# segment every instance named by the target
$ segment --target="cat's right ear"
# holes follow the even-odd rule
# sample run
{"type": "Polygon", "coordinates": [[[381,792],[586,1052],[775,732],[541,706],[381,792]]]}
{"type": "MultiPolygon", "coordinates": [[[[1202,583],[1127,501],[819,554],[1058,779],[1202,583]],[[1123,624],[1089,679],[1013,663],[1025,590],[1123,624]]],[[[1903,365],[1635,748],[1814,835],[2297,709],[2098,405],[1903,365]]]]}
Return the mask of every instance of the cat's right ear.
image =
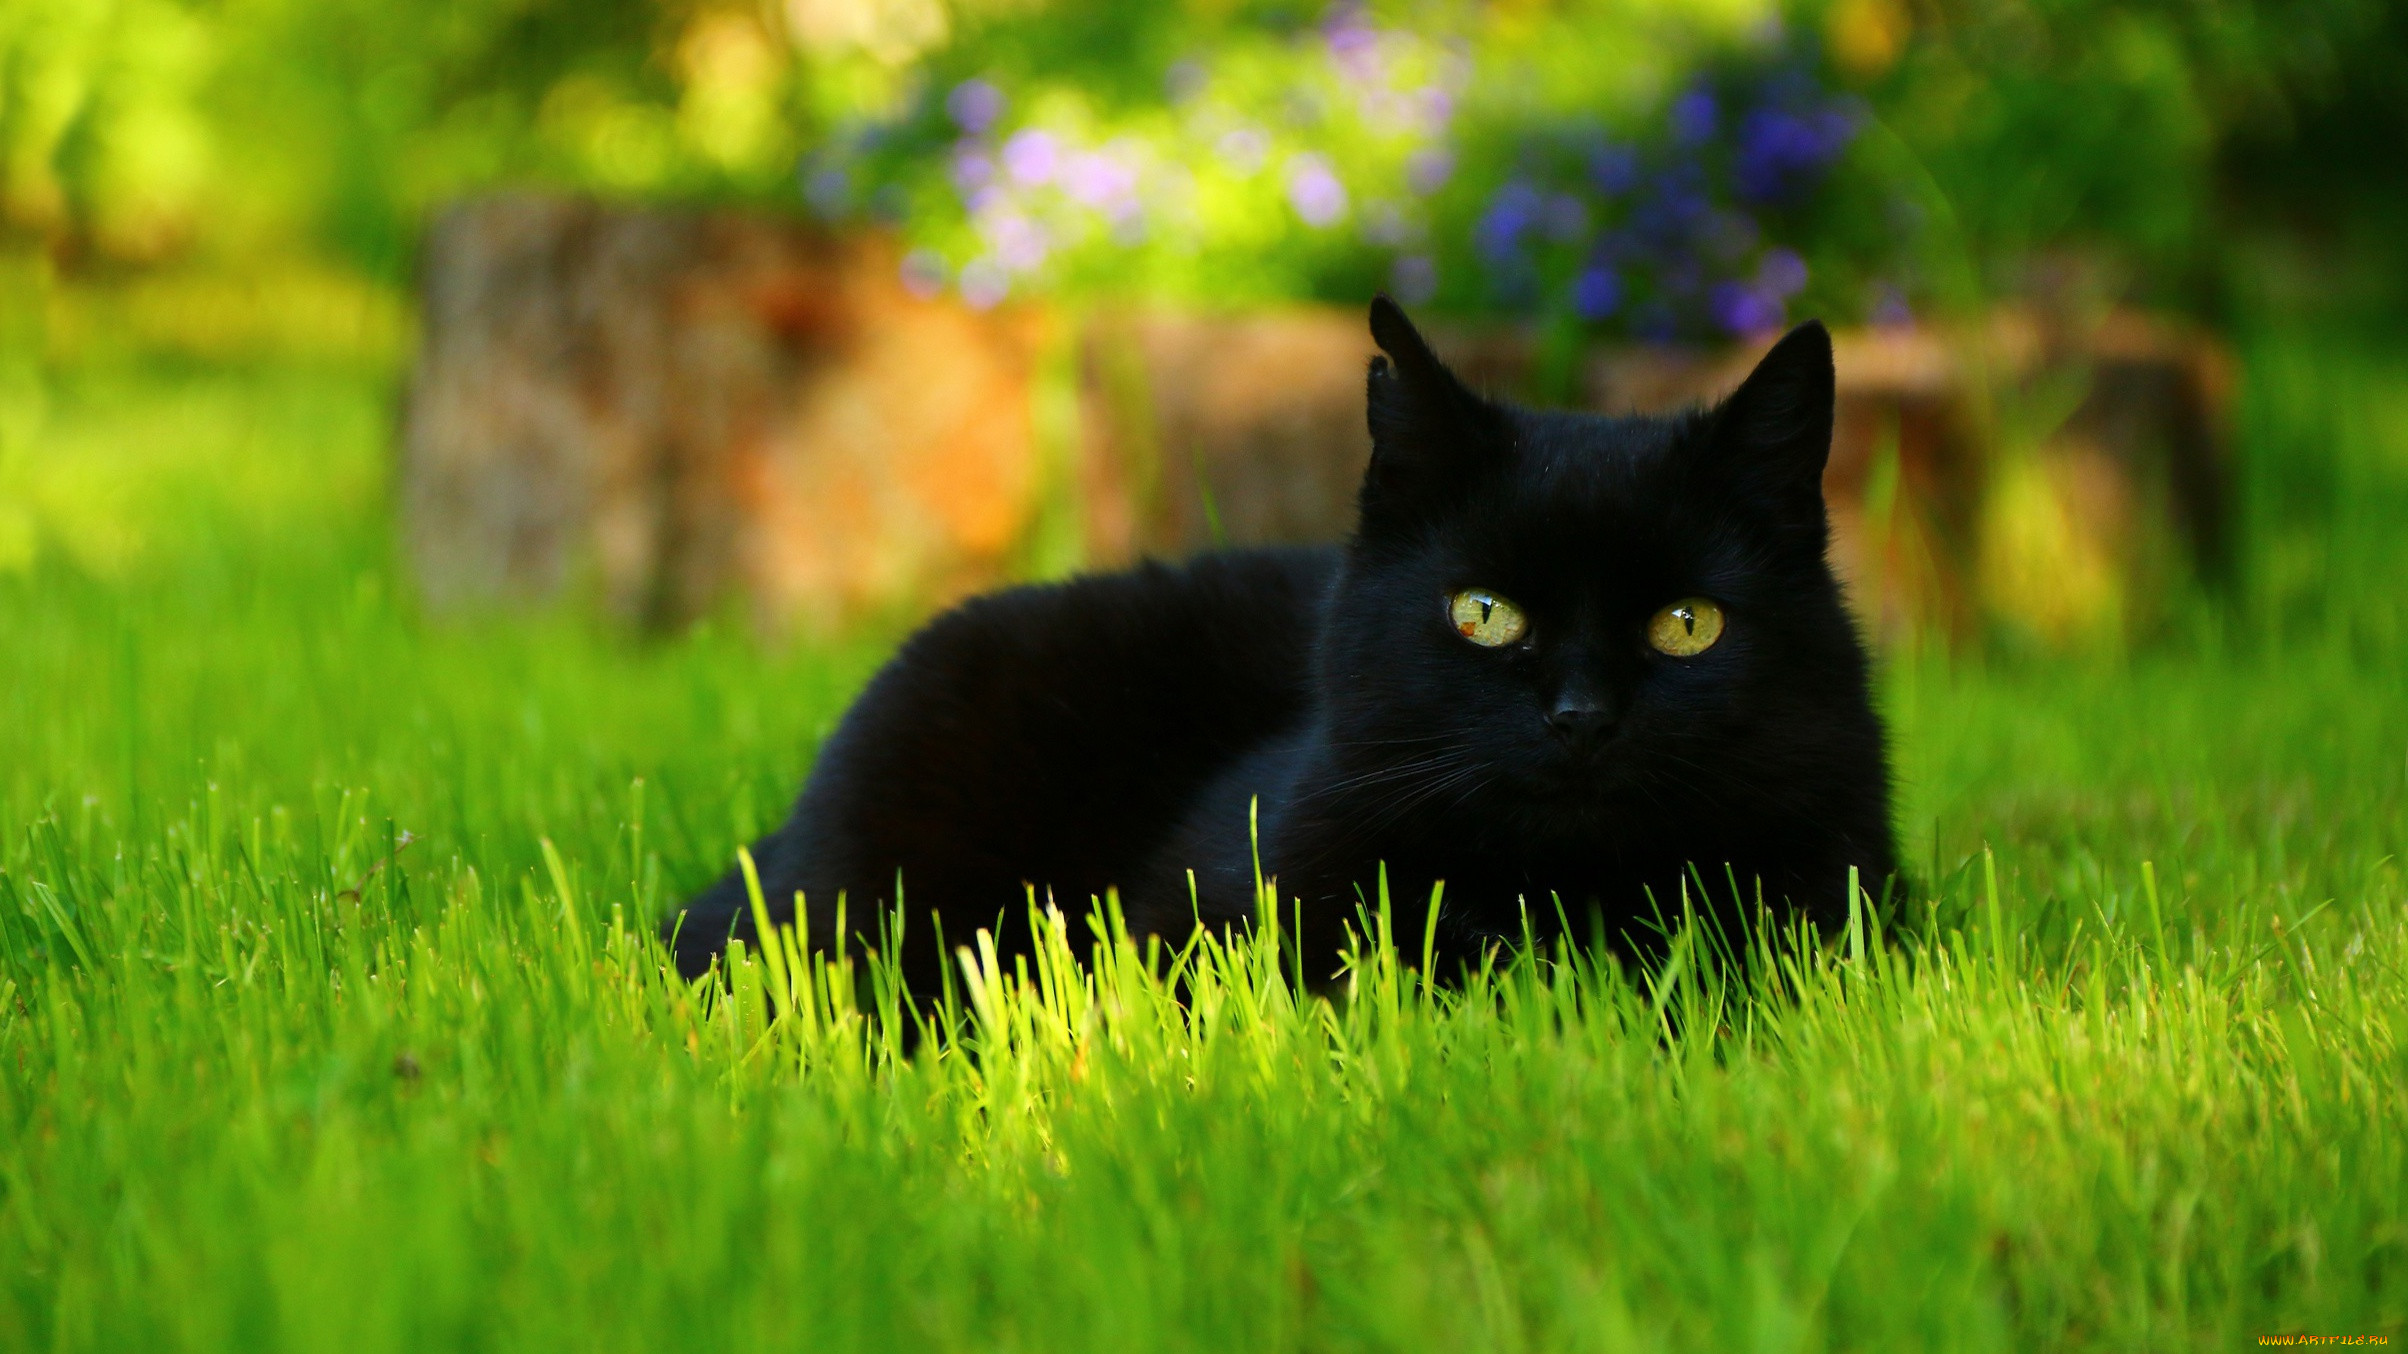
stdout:
{"type": "Polygon", "coordinates": [[[1441,362],[1399,306],[1384,294],[1375,297],[1370,309],[1370,330],[1384,354],[1371,358],[1367,382],[1367,414],[1373,450],[1363,487],[1362,503],[1367,521],[1384,512],[1420,505],[1440,506],[1461,493],[1464,482],[1484,456],[1491,455],[1500,424],[1495,408],[1468,390],[1441,362]]]}
{"type": "Polygon", "coordinates": [[[1710,442],[1724,486],[1739,498],[1755,503],[1782,520],[1805,523],[1820,529],[1824,516],[1822,480],[1834,430],[1835,370],[1831,338],[1821,322],[1809,321],[1793,329],[1768,351],[1750,375],[1714,412],[1710,442]]]}

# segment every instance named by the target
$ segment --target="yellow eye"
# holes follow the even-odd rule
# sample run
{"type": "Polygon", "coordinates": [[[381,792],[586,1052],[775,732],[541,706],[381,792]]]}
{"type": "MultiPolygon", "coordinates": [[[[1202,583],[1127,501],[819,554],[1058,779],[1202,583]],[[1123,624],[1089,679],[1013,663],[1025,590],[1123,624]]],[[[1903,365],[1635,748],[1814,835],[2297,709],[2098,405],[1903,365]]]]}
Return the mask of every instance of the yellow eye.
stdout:
{"type": "Polygon", "coordinates": [[[1486,647],[1497,647],[1512,643],[1521,638],[1527,630],[1527,619],[1514,604],[1486,590],[1468,589],[1453,594],[1449,601],[1449,616],[1458,634],[1472,643],[1486,647]]]}
{"type": "Polygon", "coordinates": [[[1670,656],[1691,657],[1706,651],[1716,643],[1724,628],[1724,614],[1718,604],[1706,598],[1687,598],[1659,610],[1649,621],[1647,636],[1652,647],[1670,656]]]}

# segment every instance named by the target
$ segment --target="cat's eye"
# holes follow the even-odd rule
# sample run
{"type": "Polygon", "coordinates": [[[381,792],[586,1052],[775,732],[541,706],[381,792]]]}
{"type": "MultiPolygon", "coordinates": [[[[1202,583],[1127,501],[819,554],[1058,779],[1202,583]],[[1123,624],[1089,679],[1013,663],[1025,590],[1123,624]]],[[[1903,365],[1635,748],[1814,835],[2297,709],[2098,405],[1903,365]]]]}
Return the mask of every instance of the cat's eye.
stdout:
{"type": "Polygon", "coordinates": [[[1518,607],[1493,593],[1482,589],[1466,589],[1452,594],[1448,605],[1449,617],[1458,634],[1472,643],[1486,647],[1497,647],[1513,643],[1523,637],[1527,630],[1527,620],[1518,607]]]}
{"type": "Polygon", "coordinates": [[[1658,651],[1674,657],[1691,657],[1704,652],[1718,641],[1724,628],[1724,613],[1716,602],[1703,598],[1687,598],[1664,607],[1651,618],[1647,631],[1648,643],[1658,651]]]}

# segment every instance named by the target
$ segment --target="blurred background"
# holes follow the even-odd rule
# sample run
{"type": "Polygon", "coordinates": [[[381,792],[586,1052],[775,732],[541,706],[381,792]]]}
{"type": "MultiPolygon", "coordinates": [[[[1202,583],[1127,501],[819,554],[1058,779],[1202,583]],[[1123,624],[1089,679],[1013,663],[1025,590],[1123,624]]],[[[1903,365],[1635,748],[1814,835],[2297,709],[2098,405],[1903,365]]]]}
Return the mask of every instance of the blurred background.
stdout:
{"type": "Polygon", "coordinates": [[[1844,411],[1831,484],[1843,565],[1867,619],[1893,642],[2113,648],[2196,627],[2316,625],[2338,576],[2375,567],[2344,538],[2382,533],[2383,466],[2338,456],[2333,426],[2401,406],[2381,379],[2408,306],[2407,13],[2375,1],[1587,0],[1401,4],[992,0],[214,0],[16,0],[0,14],[0,575],[107,578],[181,557],[175,541],[339,528],[373,585],[451,611],[558,601],[653,634],[723,619],[761,634],[826,636],[915,614],[967,589],[1155,552],[1341,532],[1360,455],[1361,304],[1378,289],[1405,300],[1474,378],[1505,393],[1601,408],[1656,407],[1714,394],[1781,325],[1820,316],[1840,331],[1844,411]]]}
{"type": "Polygon", "coordinates": [[[1410,1347],[1673,1345],[2144,1349],[2403,1328],[2401,1097],[2408,829],[2408,5],[2380,0],[0,0],[0,1349],[563,1347],[642,1349],[838,1342],[1145,1345],[1410,1347]],[[1850,594],[1873,635],[1910,889],[1898,947],[1827,969],[1843,1000],[1731,1006],[1732,1041],[1661,1037],[1613,1013],[1711,1031],[1712,963],[1398,1022],[1362,1001],[1312,1048],[1238,1012],[1160,1059],[1163,1038],[1085,1001],[1056,984],[1010,1055],[877,1072],[837,1035],[768,1040],[764,986],[655,982],[644,935],[784,816],[814,749],[907,627],[965,590],[1214,545],[1341,533],[1364,453],[1365,302],[1391,290],[1474,382],[1596,410],[1673,406],[1727,387],[1784,324],[1831,323],[1842,391],[1827,490],[1850,594]]]}

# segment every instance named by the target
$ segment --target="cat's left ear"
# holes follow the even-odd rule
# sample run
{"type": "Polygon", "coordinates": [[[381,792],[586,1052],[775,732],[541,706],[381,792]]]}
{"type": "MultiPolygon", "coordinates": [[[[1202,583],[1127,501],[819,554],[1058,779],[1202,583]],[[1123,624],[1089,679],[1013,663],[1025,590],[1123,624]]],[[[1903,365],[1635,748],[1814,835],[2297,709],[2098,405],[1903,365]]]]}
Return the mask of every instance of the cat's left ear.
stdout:
{"type": "Polygon", "coordinates": [[[1819,321],[1809,321],[1788,332],[1764,357],[1743,383],[1711,415],[1711,450],[1726,485],[1783,516],[1809,515],[1819,523],[1823,513],[1822,478],[1832,439],[1835,398],[1835,373],[1829,333],[1819,321]]]}

